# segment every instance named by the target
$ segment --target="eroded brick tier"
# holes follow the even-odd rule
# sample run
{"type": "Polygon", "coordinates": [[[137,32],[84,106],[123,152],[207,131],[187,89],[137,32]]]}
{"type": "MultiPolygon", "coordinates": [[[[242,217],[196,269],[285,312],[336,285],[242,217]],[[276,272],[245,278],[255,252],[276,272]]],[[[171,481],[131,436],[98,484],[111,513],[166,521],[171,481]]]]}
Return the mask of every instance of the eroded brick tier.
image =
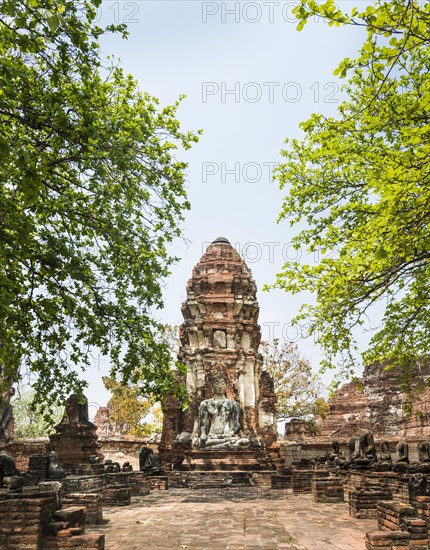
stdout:
{"type": "Polygon", "coordinates": [[[222,371],[228,379],[227,397],[239,403],[241,411],[241,436],[250,437],[267,447],[276,441],[276,417],[277,403],[272,380],[268,374],[262,370],[262,360],[258,352],[261,336],[258,320],[259,310],[256,294],[257,289],[250,270],[237,252],[226,239],[220,238],[213,242],[194,269],[192,276],[187,285],[187,297],[182,306],[184,321],[180,329],[181,346],[178,358],[187,366],[186,385],[191,401],[187,411],[182,413],[176,400],[172,398],[167,400],[164,406],[164,424],[160,452],[174,446],[179,434],[196,435],[199,403],[203,400],[212,398],[211,382],[215,373],[222,371]]]}
{"type": "Polygon", "coordinates": [[[79,465],[92,462],[96,459],[102,460],[103,456],[100,453],[100,444],[96,434],[97,426],[89,421],[88,406],[88,401],[81,402],[75,394],[69,397],[64,416],[59,424],[55,426],[56,433],[49,436],[50,442],[50,450],[57,451],[58,461],[59,465],[68,469],[75,470],[79,465]]]}
{"type": "MultiPolygon", "coordinates": [[[[366,367],[362,378],[358,384],[351,382],[342,386],[336,393],[330,401],[330,410],[320,425],[320,437],[332,438],[341,440],[345,440],[359,433],[361,429],[371,430],[377,440],[421,439],[430,437],[430,391],[426,391],[414,399],[414,409],[411,416],[407,416],[403,409],[406,398],[398,368],[386,369],[384,364],[376,363],[366,367]]],[[[423,383],[430,377],[430,366],[418,366],[410,379],[423,383]]]]}

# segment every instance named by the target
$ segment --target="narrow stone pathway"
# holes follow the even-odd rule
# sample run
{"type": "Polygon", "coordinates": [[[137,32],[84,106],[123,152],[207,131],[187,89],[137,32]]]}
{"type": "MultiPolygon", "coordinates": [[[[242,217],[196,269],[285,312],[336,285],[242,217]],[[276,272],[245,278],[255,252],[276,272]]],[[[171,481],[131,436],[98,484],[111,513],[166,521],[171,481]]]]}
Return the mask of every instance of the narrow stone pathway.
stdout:
{"type": "Polygon", "coordinates": [[[274,550],[278,549],[297,550],[365,550],[365,532],[376,529],[376,520],[357,520],[349,517],[347,504],[315,504],[309,495],[300,496],[274,491],[264,497],[253,500],[242,498],[229,499],[228,495],[194,490],[174,490],[160,491],[148,496],[134,498],[131,507],[108,507],[104,509],[105,524],[87,529],[87,533],[106,533],[106,550],[118,550],[122,548],[129,550],[247,550],[255,549],[274,550]]]}

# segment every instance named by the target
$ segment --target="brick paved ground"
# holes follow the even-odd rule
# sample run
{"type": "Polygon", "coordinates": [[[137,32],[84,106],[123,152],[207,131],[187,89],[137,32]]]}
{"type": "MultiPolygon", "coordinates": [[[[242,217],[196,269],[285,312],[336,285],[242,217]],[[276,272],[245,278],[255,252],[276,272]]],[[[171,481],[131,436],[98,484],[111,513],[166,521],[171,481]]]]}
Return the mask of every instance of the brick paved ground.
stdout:
{"type": "Polygon", "coordinates": [[[87,529],[88,533],[106,533],[106,550],[144,550],[243,550],[260,549],[269,550],[284,549],[293,550],[365,550],[364,536],[366,531],[376,529],[376,520],[356,520],[348,516],[347,504],[315,504],[310,496],[300,496],[279,492],[272,492],[252,500],[241,498],[228,493],[220,494],[215,491],[175,490],[155,492],[147,497],[134,498],[131,507],[105,507],[104,512],[105,524],[87,529]]]}

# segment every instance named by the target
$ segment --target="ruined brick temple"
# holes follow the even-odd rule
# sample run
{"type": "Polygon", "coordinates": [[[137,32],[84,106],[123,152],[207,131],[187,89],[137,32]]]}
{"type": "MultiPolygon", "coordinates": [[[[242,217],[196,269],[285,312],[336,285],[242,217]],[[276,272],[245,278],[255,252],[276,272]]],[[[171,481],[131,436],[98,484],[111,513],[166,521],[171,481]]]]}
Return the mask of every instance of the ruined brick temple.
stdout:
{"type": "Polygon", "coordinates": [[[187,366],[187,371],[185,383],[190,401],[188,409],[183,412],[179,402],[172,397],[164,403],[164,422],[160,454],[165,463],[180,461],[184,449],[193,450],[196,456],[202,453],[228,451],[236,454],[244,450],[268,448],[275,444],[277,436],[276,420],[277,404],[271,377],[262,368],[262,359],[258,352],[261,336],[258,320],[259,310],[256,294],[257,289],[250,270],[239,254],[225,238],[218,238],[211,244],[194,269],[187,286],[187,297],[182,306],[184,321],[180,329],[181,346],[178,359],[187,366]],[[232,421],[228,427],[219,427],[217,435],[208,423],[224,422],[215,418],[214,411],[221,401],[225,402],[224,410],[230,409],[232,416],[237,407],[237,421],[232,421]],[[214,382],[217,377],[223,379],[225,387],[219,395],[219,402],[214,394],[214,382]],[[213,441],[206,440],[203,436],[208,429],[210,438],[212,429],[213,441]]]}
{"type": "Polygon", "coordinates": [[[94,549],[115,548],[142,548],[142,540],[153,548],[172,548],[180,543],[195,548],[280,548],[289,547],[355,550],[423,550],[430,545],[430,365],[418,360],[411,377],[415,385],[428,388],[415,399],[416,413],[408,416],[402,409],[407,397],[397,368],[387,369],[384,362],[367,366],[359,384],[347,383],[331,398],[327,415],[317,426],[294,418],[286,426],[285,437],[277,439],[276,421],[277,405],[272,379],[262,368],[256,287],[249,268],[225,238],[214,240],[192,272],[182,310],[184,319],[180,332],[179,360],[186,365],[186,375],[177,375],[177,381],[186,386],[189,399],[186,409],[173,394],[165,399],[162,440],[144,440],[112,437],[107,408],[100,409],[98,419],[103,437],[98,439],[96,424],[89,420],[87,399],[70,396],[62,419],[48,440],[13,440],[12,381],[6,386],[0,413],[0,550],[94,549]],[[198,507],[199,502],[211,502],[211,506],[198,507]],[[142,501],[141,497],[150,494],[153,498],[142,501]],[[103,525],[105,513],[110,528],[103,525]]]}

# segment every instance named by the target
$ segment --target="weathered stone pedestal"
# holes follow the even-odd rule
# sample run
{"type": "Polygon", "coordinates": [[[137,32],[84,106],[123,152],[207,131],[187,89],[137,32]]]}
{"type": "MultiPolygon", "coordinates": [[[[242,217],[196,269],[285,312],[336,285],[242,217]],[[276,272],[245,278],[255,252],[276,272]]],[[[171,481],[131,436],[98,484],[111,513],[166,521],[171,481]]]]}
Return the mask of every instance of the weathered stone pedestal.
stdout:
{"type": "Polygon", "coordinates": [[[262,453],[252,450],[224,451],[206,451],[204,449],[192,451],[186,454],[182,463],[175,468],[179,471],[241,471],[254,470],[254,471],[271,469],[264,457],[262,453]]]}
{"type": "Polygon", "coordinates": [[[344,489],[342,481],[339,477],[331,476],[327,478],[322,478],[314,477],[311,481],[311,488],[314,502],[329,503],[336,503],[344,501],[344,489]]]}

